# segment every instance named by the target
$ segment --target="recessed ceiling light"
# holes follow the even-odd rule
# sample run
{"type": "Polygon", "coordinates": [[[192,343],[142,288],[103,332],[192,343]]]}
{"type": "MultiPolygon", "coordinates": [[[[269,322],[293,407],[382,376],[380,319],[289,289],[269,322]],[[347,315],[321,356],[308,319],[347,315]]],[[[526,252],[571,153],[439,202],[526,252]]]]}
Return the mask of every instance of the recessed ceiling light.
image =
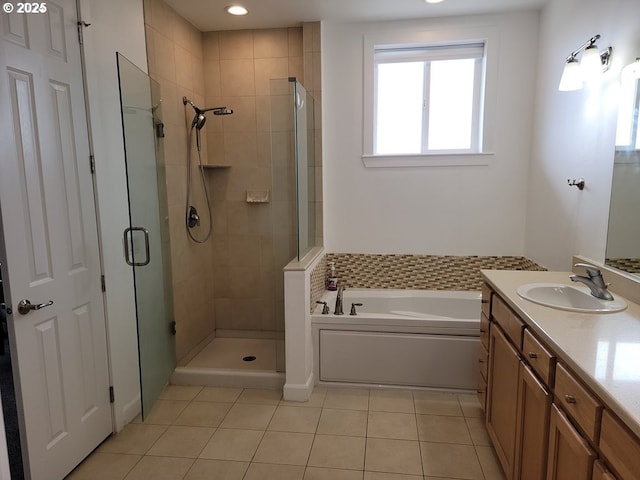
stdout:
{"type": "Polygon", "coordinates": [[[248,10],[244,7],[240,5],[230,5],[225,7],[225,11],[229,14],[239,16],[246,15],[248,14],[248,10]]]}
{"type": "Polygon", "coordinates": [[[425,0],[426,3],[433,4],[440,3],[445,0],[425,0]]]}

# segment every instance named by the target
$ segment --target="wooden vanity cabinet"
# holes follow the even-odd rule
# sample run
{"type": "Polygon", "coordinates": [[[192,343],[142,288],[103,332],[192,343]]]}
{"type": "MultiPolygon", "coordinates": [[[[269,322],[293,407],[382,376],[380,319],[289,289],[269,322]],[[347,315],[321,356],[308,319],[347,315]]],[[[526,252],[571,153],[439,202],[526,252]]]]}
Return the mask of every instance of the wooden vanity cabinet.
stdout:
{"type": "Polygon", "coordinates": [[[549,447],[547,463],[547,480],[588,480],[592,478],[593,465],[596,455],[585,439],[577,432],[564,413],[563,414],[554,403],[551,408],[549,434],[549,447]]]}
{"type": "Polygon", "coordinates": [[[596,461],[594,464],[592,480],[617,480],[606,468],[600,461],[596,461]]]}
{"type": "Polygon", "coordinates": [[[490,330],[489,375],[487,390],[487,399],[486,424],[489,435],[492,440],[497,455],[508,478],[513,470],[515,446],[515,429],[517,413],[517,405],[514,400],[518,394],[518,378],[520,362],[519,353],[510,343],[500,328],[493,324],[490,330]]]}
{"type": "MultiPolygon", "coordinates": [[[[538,339],[529,325],[512,310],[497,293],[488,293],[489,289],[486,285],[482,296],[491,299],[482,306],[481,334],[481,353],[484,335],[488,332],[488,361],[478,369],[481,383],[486,381],[486,426],[507,480],[640,480],[640,439],[608,407],[607,402],[598,397],[567,365],[567,359],[558,356],[538,339]]],[[[480,353],[481,360],[487,357],[480,353]]]]}
{"type": "Polygon", "coordinates": [[[552,400],[552,395],[546,386],[537,379],[528,365],[521,361],[519,370],[518,389],[515,459],[513,478],[523,480],[544,480],[546,472],[548,438],[549,428],[549,417],[552,400]]]}

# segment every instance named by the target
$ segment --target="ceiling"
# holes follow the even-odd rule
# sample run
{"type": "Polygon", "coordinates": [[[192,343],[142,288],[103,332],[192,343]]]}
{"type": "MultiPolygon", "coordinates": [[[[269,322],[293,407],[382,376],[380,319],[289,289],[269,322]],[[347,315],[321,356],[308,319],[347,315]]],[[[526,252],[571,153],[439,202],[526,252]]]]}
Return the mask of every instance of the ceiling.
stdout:
{"type": "Polygon", "coordinates": [[[421,0],[191,0],[165,0],[171,7],[201,31],[234,30],[299,26],[302,22],[325,21],[348,22],[390,20],[487,13],[491,12],[540,9],[548,0],[447,0],[439,4],[428,4],[421,0]],[[238,3],[248,8],[250,14],[244,17],[234,17],[225,13],[223,8],[232,3],[238,3]]]}

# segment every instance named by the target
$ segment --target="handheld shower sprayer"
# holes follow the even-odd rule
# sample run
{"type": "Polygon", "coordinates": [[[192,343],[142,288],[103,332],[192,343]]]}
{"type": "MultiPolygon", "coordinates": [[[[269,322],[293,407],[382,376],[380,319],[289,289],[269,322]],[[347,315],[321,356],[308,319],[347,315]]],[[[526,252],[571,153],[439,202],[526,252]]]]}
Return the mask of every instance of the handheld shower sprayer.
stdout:
{"type": "Polygon", "coordinates": [[[212,111],[214,115],[228,115],[234,112],[227,106],[201,109],[185,96],[182,100],[185,107],[188,103],[194,110],[195,114],[191,124],[191,128],[189,132],[189,139],[187,157],[187,184],[186,219],[186,228],[188,236],[194,241],[198,243],[205,243],[209,238],[212,231],[212,220],[211,207],[209,203],[209,197],[204,176],[204,169],[201,154],[201,131],[206,122],[206,112],[212,111]],[[191,179],[192,133],[195,128],[196,136],[196,143],[199,166],[200,176],[202,183],[202,187],[207,206],[208,220],[208,229],[204,239],[196,238],[190,230],[199,226],[201,220],[197,210],[191,203],[191,179]]]}

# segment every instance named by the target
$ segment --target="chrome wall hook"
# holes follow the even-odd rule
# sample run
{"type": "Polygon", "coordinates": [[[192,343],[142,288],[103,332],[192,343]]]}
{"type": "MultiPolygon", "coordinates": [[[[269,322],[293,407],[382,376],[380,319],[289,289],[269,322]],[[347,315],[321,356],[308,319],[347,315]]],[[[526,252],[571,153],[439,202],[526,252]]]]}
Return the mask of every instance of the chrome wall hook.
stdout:
{"type": "Polygon", "coordinates": [[[569,186],[576,186],[579,190],[583,190],[585,187],[585,180],[582,178],[577,179],[579,180],[573,179],[574,180],[568,179],[567,181],[569,186]]]}

